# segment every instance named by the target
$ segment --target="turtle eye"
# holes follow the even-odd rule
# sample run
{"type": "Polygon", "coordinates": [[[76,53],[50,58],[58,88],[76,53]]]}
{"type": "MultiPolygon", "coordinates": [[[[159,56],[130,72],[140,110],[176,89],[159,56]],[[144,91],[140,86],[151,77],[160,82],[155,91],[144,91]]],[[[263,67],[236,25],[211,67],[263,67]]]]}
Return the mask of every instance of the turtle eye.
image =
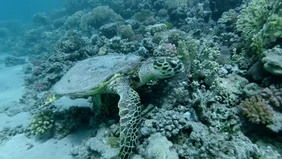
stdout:
{"type": "Polygon", "coordinates": [[[177,64],[173,61],[168,61],[169,65],[173,68],[176,68],[177,64]]]}

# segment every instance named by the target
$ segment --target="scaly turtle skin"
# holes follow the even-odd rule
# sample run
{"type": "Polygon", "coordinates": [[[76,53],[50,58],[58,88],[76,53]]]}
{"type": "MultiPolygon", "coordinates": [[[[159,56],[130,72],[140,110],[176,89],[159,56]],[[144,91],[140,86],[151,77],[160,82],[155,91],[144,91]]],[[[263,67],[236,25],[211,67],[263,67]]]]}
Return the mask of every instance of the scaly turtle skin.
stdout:
{"type": "Polygon", "coordinates": [[[120,120],[120,150],[119,154],[120,158],[129,158],[133,151],[133,150],[136,145],[138,138],[139,125],[141,120],[140,113],[141,115],[141,106],[139,94],[134,89],[139,87],[152,80],[162,79],[171,77],[183,71],[184,67],[180,60],[176,58],[166,57],[153,58],[143,61],[141,57],[134,55],[106,55],[104,56],[99,56],[87,59],[76,63],[61,79],[61,80],[54,85],[53,91],[56,95],[61,96],[65,95],[73,97],[85,97],[105,93],[113,93],[118,94],[120,98],[118,104],[120,120]],[[139,80],[135,81],[137,76],[139,80]]]}

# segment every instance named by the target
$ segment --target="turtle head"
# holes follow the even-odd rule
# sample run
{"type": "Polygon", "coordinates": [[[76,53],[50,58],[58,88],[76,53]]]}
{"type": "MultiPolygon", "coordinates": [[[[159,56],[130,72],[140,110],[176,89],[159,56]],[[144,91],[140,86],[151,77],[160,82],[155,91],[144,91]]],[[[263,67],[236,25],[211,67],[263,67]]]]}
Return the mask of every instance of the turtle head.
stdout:
{"type": "Polygon", "coordinates": [[[184,71],[184,65],[181,61],[180,59],[173,57],[159,57],[149,60],[142,65],[139,71],[139,77],[142,84],[146,83],[151,80],[165,79],[166,78],[172,77],[175,75],[184,71]]]}
{"type": "Polygon", "coordinates": [[[160,58],[156,58],[153,63],[153,70],[158,73],[156,75],[158,79],[168,78],[173,76],[179,73],[184,71],[184,66],[182,62],[177,58],[167,57],[158,57],[160,58]]]}

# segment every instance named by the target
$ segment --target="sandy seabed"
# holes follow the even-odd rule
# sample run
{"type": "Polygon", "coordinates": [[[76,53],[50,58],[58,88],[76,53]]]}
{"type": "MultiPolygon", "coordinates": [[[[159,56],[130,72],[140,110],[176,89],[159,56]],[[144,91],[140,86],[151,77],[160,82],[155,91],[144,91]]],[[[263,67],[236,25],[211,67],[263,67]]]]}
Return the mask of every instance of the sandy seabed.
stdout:
{"type": "MultiPolygon", "coordinates": [[[[23,128],[28,127],[31,119],[31,115],[28,111],[28,106],[18,103],[19,99],[20,99],[24,92],[24,76],[23,69],[24,65],[19,65],[11,67],[5,67],[3,63],[3,59],[7,56],[3,55],[0,55],[0,135],[5,134],[7,130],[14,130],[17,128],[23,128]]],[[[77,132],[71,134],[64,138],[59,140],[57,139],[45,139],[47,140],[38,139],[35,137],[28,137],[24,134],[16,134],[13,136],[8,136],[8,138],[4,140],[0,144],[0,158],[72,158],[71,154],[71,150],[74,145],[79,145],[87,133],[77,132]]]]}

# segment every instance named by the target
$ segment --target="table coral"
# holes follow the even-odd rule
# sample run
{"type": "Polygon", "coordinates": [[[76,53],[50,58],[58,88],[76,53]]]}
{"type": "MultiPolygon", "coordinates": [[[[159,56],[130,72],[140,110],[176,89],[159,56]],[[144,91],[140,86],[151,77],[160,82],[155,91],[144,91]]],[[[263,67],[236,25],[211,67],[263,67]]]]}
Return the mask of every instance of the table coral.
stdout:
{"type": "Polygon", "coordinates": [[[277,76],[282,75],[282,50],[281,48],[277,46],[277,47],[270,49],[264,51],[264,57],[262,59],[264,69],[270,73],[277,76]]]}

